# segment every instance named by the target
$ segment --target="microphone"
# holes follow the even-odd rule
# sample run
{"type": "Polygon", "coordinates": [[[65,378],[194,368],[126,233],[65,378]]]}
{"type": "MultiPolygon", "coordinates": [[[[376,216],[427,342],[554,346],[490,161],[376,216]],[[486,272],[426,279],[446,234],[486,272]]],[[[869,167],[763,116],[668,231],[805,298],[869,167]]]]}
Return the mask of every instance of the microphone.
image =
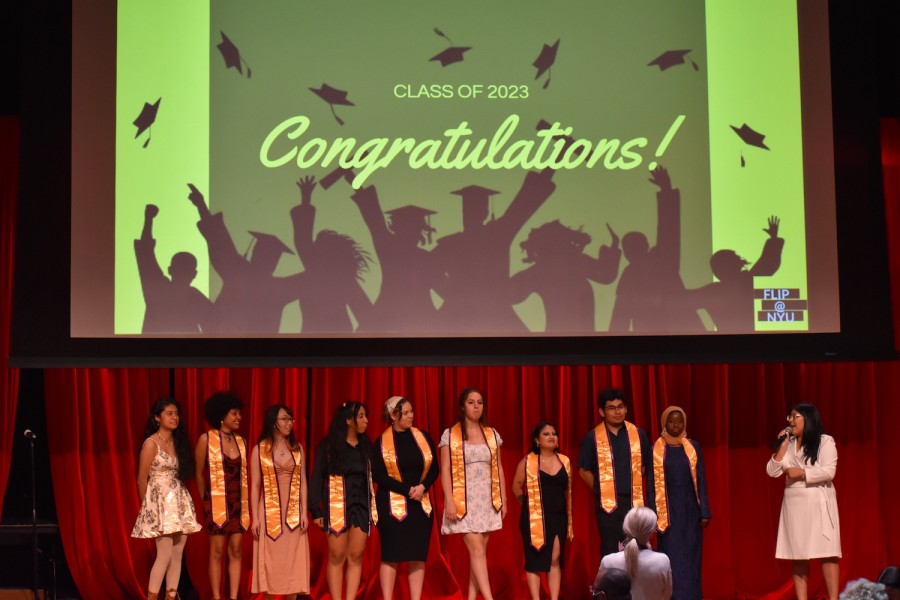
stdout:
{"type": "Polygon", "coordinates": [[[28,429],[26,429],[23,433],[24,437],[33,440],[37,439],[37,437],[32,430],[28,429]]]}
{"type": "Polygon", "coordinates": [[[791,427],[787,426],[784,431],[782,435],[778,437],[774,444],[772,446],[772,451],[777,451],[781,445],[790,435],[791,431],[791,427]]]}

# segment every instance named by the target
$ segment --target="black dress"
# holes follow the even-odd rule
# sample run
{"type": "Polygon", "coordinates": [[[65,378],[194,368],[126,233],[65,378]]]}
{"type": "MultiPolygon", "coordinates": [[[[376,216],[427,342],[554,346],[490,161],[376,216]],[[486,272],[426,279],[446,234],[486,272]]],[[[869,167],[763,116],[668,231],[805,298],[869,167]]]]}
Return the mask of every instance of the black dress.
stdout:
{"type": "Polygon", "coordinates": [[[376,440],[373,453],[373,480],[377,484],[376,503],[381,544],[381,561],[387,562],[426,561],[436,507],[435,494],[430,494],[433,515],[427,516],[420,501],[408,499],[410,488],[423,483],[427,492],[439,476],[438,455],[432,440],[427,433],[423,432],[432,454],[432,463],[423,481],[424,457],[411,431],[394,432],[394,441],[402,481],[397,481],[389,476],[383,459],[381,437],[376,440]],[[399,522],[391,513],[389,494],[392,490],[406,498],[407,516],[399,522]]]}
{"type": "Polygon", "coordinates": [[[665,450],[664,465],[666,493],[669,516],[669,528],[658,536],[659,551],[667,555],[671,563],[673,587],[672,600],[700,600],[702,596],[701,579],[703,532],[699,520],[711,517],[707,499],[704,465],[699,445],[691,440],[696,450],[698,459],[696,467],[698,490],[696,493],[690,470],[690,462],[682,446],[667,446],[665,450]]]}
{"type": "Polygon", "coordinates": [[[564,551],[568,530],[568,518],[566,498],[569,480],[567,472],[563,467],[554,475],[550,475],[543,471],[539,471],[539,481],[543,511],[545,535],[545,543],[540,551],[535,550],[530,541],[529,512],[527,498],[523,500],[520,521],[520,530],[522,534],[525,557],[525,570],[529,572],[549,572],[552,558],[554,539],[558,537],[560,553],[559,557],[560,567],[563,566],[564,551]]]}
{"type": "MultiPolygon", "coordinates": [[[[369,462],[364,453],[363,443],[359,443],[355,446],[345,443],[344,454],[344,486],[346,527],[356,526],[368,534],[371,517],[370,509],[369,470],[369,462]]],[[[326,455],[326,443],[322,442],[318,447],[309,490],[309,503],[313,519],[323,518],[327,529],[329,522],[329,478],[326,455]]]]}

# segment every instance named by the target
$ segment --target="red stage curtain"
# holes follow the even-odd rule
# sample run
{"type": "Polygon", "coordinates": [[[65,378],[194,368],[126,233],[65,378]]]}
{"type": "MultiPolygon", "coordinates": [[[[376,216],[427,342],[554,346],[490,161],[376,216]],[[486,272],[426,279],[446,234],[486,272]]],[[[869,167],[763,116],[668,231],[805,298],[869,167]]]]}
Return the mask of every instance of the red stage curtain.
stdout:
{"type": "MultiPolygon", "coordinates": [[[[789,563],[772,559],[784,481],[765,476],[770,442],[782,427],[789,405],[799,401],[813,402],[820,408],[826,428],[837,439],[841,461],[836,480],[843,532],[842,581],[858,577],[874,578],[884,564],[900,562],[900,519],[895,508],[900,489],[895,458],[900,455],[900,438],[894,430],[900,418],[900,361],[878,362],[682,365],[281,369],[175,369],[175,395],[184,402],[186,424],[194,439],[203,431],[202,402],[214,390],[232,388],[246,401],[243,435],[255,443],[266,406],[281,401],[294,408],[298,435],[307,447],[310,461],[337,405],[348,399],[364,400],[370,413],[370,438],[381,432],[379,417],[384,399],[398,393],[413,398],[416,424],[437,439],[455,417],[457,392],[469,384],[483,389],[488,417],[504,439],[502,454],[508,485],[518,460],[526,453],[533,424],[545,418],[558,423],[563,451],[575,460],[580,439],[598,420],[592,401],[598,390],[613,384],[630,393],[629,418],[656,437],[662,408],[675,403],[686,410],[689,435],[703,445],[713,520],[705,535],[704,594],[711,598],[792,598],[789,563]]],[[[53,480],[66,556],[82,595],[91,598],[135,598],[144,591],[153,551],[152,543],[128,538],[139,506],[134,478],[137,450],[150,403],[168,392],[168,371],[151,369],[46,371],[47,414],[53,480]]],[[[600,561],[590,490],[576,480],[574,494],[576,539],[568,550],[563,582],[565,598],[582,596],[600,561]]],[[[498,599],[527,598],[516,500],[512,500],[504,528],[490,537],[489,561],[492,586],[498,599]]],[[[426,598],[461,598],[468,585],[468,556],[458,537],[434,535],[427,567],[426,598]]],[[[900,272],[897,226],[900,215],[900,125],[894,120],[884,123],[884,175],[892,274],[900,272]]],[[[205,533],[198,533],[187,542],[190,577],[202,591],[207,587],[205,533]]],[[[367,546],[360,598],[379,599],[377,531],[367,546]]],[[[324,535],[311,531],[313,597],[326,598],[324,535]]],[[[817,565],[812,571],[811,597],[825,593],[817,565]]],[[[442,496],[439,485],[432,489],[440,515],[442,496]]],[[[401,577],[399,599],[408,597],[401,577]]]]}
{"type": "Polygon", "coordinates": [[[10,470],[18,394],[19,370],[8,368],[9,338],[13,283],[16,203],[18,192],[19,166],[19,141],[20,137],[19,118],[10,116],[0,116],[0,361],[0,428],[0,512],[2,516],[3,503],[10,470]]]}
{"type": "MultiPolygon", "coordinates": [[[[689,434],[704,445],[713,519],[707,532],[704,558],[705,594],[709,597],[790,597],[789,564],[772,559],[783,481],[766,477],[767,444],[780,428],[790,403],[809,399],[819,406],[828,429],[839,441],[841,465],[837,479],[844,536],[843,578],[873,577],[890,558],[896,559],[900,521],[892,509],[900,487],[893,474],[900,445],[893,426],[900,421],[900,405],[883,400],[900,394],[900,364],[886,363],[520,367],[178,370],[175,383],[185,403],[185,419],[195,436],[202,432],[202,397],[224,385],[240,393],[246,404],[243,433],[254,442],[267,404],[286,401],[300,418],[296,431],[308,442],[310,461],[337,404],[348,399],[363,399],[371,414],[370,438],[379,433],[378,416],[383,400],[396,392],[413,398],[417,424],[436,438],[454,420],[458,390],[469,383],[482,389],[488,402],[488,416],[505,440],[502,454],[508,483],[518,460],[525,454],[532,425],[545,417],[557,422],[563,440],[562,451],[575,459],[579,440],[595,421],[590,399],[606,385],[620,385],[632,394],[629,416],[654,437],[659,433],[658,415],[667,404],[682,405],[688,416],[689,434]]],[[[135,458],[146,413],[155,391],[164,395],[163,377],[153,370],[48,370],[47,374],[48,414],[54,483],[67,556],[81,591],[87,597],[132,598],[145,586],[153,544],[128,538],[139,505],[134,482],[135,458]]],[[[566,595],[580,593],[589,582],[600,558],[590,492],[579,480],[575,486],[576,537],[567,554],[564,582],[566,595]]],[[[526,597],[517,502],[513,501],[503,530],[492,535],[489,556],[492,583],[497,599],[526,597]]],[[[459,538],[435,536],[428,566],[426,598],[460,598],[468,583],[467,554],[459,538]]],[[[325,541],[322,532],[311,531],[313,597],[325,598],[325,541]]],[[[206,534],[198,533],[188,541],[190,578],[206,590],[206,534]]],[[[362,598],[377,598],[378,533],[370,539],[364,563],[362,598]]],[[[813,593],[822,593],[820,576],[813,570],[813,593]]],[[[436,486],[437,511],[442,509],[442,495],[436,486]]]]}

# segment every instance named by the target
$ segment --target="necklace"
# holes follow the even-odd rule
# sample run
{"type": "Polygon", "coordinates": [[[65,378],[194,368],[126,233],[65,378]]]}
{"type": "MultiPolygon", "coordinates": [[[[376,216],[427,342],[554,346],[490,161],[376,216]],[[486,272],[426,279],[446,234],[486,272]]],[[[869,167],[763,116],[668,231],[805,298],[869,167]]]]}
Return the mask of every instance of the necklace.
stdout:
{"type": "Polygon", "coordinates": [[[171,437],[167,440],[164,439],[159,432],[157,432],[157,436],[161,442],[165,443],[166,445],[170,445],[172,442],[172,437],[171,437]]]}
{"type": "Polygon", "coordinates": [[[286,441],[279,445],[279,451],[278,453],[280,457],[283,457],[286,453],[286,449],[287,443],[286,441]]]}
{"type": "Polygon", "coordinates": [[[234,436],[233,432],[227,432],[223,430],[220,429],[220,431],[223,435],[225,440],[231,442],[235,441],[234,440],[234,436]]]}

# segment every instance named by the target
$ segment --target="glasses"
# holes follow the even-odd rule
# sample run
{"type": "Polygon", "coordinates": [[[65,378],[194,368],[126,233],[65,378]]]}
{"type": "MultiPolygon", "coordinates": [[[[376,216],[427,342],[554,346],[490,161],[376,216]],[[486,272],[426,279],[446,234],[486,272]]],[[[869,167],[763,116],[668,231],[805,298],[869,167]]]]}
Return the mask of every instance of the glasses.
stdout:
{"type": "Polygon", "coordinates": [[[290,417],[281,417],[277,419],[277,420],[281,422],[288,423],[292,423],[296,420],[290,417]]]}
{"type": "Polygon", "coordinates": [[[607,404],[604,410],[607,411],[616,411],[625,410],[626,408],[625,404],[611,405],[607,404]]]}
{"type": "Polygon", "coordinates": [[[602,591],[594,591],[593,586],[594,585],[589,585],[588,587],[588,591],[591,596],[592,600],[597,600],[595,599],[601,598],[602,591]]]}
{"type": "Polygon", "coordinates": [[[803,415],[801,414],[789,414],[787,417],[788,420],[794,420],[799,418],[803,418],[803,415]]]}

